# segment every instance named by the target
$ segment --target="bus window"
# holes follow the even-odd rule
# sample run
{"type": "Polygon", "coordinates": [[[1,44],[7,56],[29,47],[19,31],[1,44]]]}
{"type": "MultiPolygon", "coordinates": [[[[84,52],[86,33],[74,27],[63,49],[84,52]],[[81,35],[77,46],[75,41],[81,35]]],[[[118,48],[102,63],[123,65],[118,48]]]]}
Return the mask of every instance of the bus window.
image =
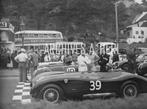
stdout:
{"type": "Polygon", "coordinates": [[[69,45],[69,49],[71,49],[71,45],[69,45]]]}

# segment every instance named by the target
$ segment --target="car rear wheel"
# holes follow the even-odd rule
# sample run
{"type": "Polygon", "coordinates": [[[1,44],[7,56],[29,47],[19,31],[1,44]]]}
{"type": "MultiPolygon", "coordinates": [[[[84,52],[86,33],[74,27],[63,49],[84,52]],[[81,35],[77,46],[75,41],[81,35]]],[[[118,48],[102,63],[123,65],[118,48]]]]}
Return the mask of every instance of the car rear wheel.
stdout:
{"type": "Polygon", "coordinates": [[[53,85],[49,85],[44,88],[42,92],[42,99],[52,103],[59,103],[63,98],[63,91],[59,86],[52,84],[53,85]]]}
{"type": "Polygon", "coordinates": [[[122,87],[122,96],[125,98],[133,98],[137,97],[138,93],[138,89],[136,84],[130,83],[125,85],[122,87]]]}

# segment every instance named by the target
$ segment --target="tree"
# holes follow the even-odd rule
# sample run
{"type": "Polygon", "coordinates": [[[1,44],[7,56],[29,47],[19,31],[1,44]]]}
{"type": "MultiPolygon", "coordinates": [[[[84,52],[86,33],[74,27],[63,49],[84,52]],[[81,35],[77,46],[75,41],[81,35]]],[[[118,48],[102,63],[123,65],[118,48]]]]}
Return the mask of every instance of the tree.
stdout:
{"type": "Polygon", "coordinates": [[[4,16],[5,16],[4,12],[4,8],[2,2],[2,0],[0,0],[0,19],[4,16]]]}
{"type": "MultiPolygon", "coordinates": [[[[115,17],[114,2],[118,1],[120,0],[2,0],[4,5],[5,16],[11,19],[12,22],[14,26],[19,28],[20,20],[20,16],[24,16],[25,19],[26,29],[48,30],[57,30],[62,32],[64,36],[69,37],[69,40],[73,35],[75,39],[83,39],[81,38],[83,34],[87,33],[92,34],[94,34],[93,37],[89,36],[86,40],[90,42],[95,41],[96,38],[98,34],[98,32],[102,32],[104,34],[103,37],[107,39],[108,38],[114,39],[115,37],[115,17]]],[[[121,29],[125,28],[129,24],[131,24],[133,18],[144,9],[143,6],[137,5],[139,4],[134,4],[127,8],[122,2],[118,7],[119,27],[121,29]]]]}

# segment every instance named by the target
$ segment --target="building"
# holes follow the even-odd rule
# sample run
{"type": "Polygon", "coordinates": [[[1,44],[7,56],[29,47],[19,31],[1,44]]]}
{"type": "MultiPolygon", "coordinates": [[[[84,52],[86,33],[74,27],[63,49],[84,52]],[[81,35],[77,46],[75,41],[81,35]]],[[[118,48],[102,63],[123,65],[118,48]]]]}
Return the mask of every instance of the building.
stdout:
{"type": "Polygon", "coordinates": [[[146,42],[147,38],[147,12],[143,12],[142,14],[135,16],[137,17],[133,20],[132,25],[128,26],[127,28],[127,32],[126,32],[128,39],[127,37],[127,42],[128,44],[135,43],[142,43],[146,42]]]}
{"type": "Polygon", "coordinates": [[[11,53],[14,49],[14,27],[9,21],[9,19],[1,19],[0,24],[0,47],[5,48],[7,48],[11,50],[11,53]]]}

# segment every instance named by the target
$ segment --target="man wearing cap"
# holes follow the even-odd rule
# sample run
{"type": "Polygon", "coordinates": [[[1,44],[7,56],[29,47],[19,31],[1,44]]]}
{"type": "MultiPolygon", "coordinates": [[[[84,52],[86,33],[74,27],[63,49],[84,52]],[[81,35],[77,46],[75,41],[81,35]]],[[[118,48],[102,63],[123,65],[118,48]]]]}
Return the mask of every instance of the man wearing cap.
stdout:
{"type": "Polygon", "coordinates": [[[21,53],[16,56],[15,59],[18,64],[18,66],[20,74],[20,82],[26,82],[27,76],[26,67],[27,67],[26,63],[27,65],[28,57],[26,53],[25,54],[25,49],[22,48],[20,51],[21,53]]]}

